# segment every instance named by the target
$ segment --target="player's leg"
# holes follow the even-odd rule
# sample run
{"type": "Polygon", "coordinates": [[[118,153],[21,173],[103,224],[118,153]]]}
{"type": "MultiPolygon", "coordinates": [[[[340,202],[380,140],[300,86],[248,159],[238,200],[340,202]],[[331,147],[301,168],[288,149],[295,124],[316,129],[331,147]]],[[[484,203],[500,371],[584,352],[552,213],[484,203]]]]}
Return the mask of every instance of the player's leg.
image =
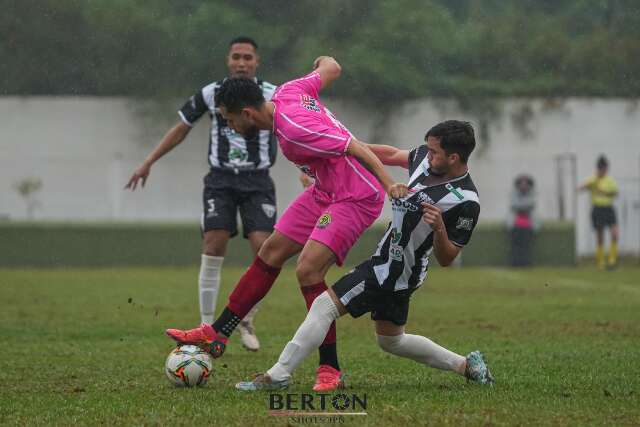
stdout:
{"type": "MultiPolygon", "coordinates": [[[[249,351],[259,351],[260,345],[255,329],[254,320],[259,308],[260,303],[257,303],[247,314],[238,325],[238,329],[242,345],[249,351]]],[[[250,245],[255,256],[257,255],[262,245],[270,235],[270,232],[256,231],[248,233],[247,237],[250,243],[250,245]]]]}
{"type": "Polygon", "coordinates": [[[238,325],[240,321],[267,293],[276,279],[284,262],[292,256],[300,252],[310,233],[317,218],[317,214],[314,209],[314,202],[310,191],[305,191],[290,205],[276,225],[276,231],[264,242],[252,264],[239,281],[230,296],[228,305],[212,325],[204,324],[201,327],[186,331],[171,328],[166,331],[167,335],[179,343],[185,343],[204,344],[215,358],[221,356],[224,351],[227,339],[238,325]]]}
{"type": "Polygon", "coordinates": [[[412,334],[406,334],[404,326],[407,320],[408,313],[410,292],[398,293],[379,293],[372,304],[375,308],[372,312],[372,318],[375,322],[375,327],[378,344],[383,351],[438,369],[454,372],[474,381],[484,384],[494,382],[480,352],[474,351],[466,357],[453,352],[439,345],[426,337],[412,334]]]}
{"type": "Polygon", "coordinates": [[[609,210],[610,245],[608,257],[607,266],[610,269],[614,269],[617,263],[618,248],[619,228],[613,206],[609,210]]]}
{"type": "Polygon", "coordinates": [[[596,234],[596,264],[599,269],[605,269],[604,244],[604,227],[599,227],[595,230],[596,234]]]}
{"type": "Polygon", "coordinates": [[[466,361],[465,357],[450,351],[440,346],[426,337],[404,333],[404,326],[397,325],[392,322],[383,320],[376,320],[375,325],[378,345],[385,351],[401,357],[407,358],[434,368],[456,372],[461,375],[465,374],[466,361]]]}
{"type": "Polygon", "coordinates": [[[604,225],[602,216],[602,212],[601,208],[593,206],[591,214],[592,225],[596,234],[596,253],[595,251],[596,264],[599,269],[604,269],[605,265],[604,252],[604,225]]]}
{"type": "Polygon", "coordinates": [[[201,322],[206,323],[213,322],[220,284],[221,272],[228,240],[237,233],[237,226],[236,219],[237,209],[236,202],[228,187],[227,177],[217,171],[211,171],[204,179],[203,202],[203,209],[201,225],[203,236],[201,262],[198,281],[199,289],[199,299],[201,322]]]}
{"type": "MultiPolygon", "coordinates": [[[[355,202],[341,202],[332,204],[322,211],[305,247],[300,257],[297,268],[297,274],[308,308],[316,296],[323,292],[327,287],[324,279],[327,271],[335,263],[342,266],[348,252],[362,234],[377,218],[381,211],[384,200],[373,197],[369,199],[355,202]]],[[[337,354],[335,325],[331,325],[325,340],[319,349],[320,359],[314,391],[328,391],[334,389],[342,384],[342,375],[340,371],[337,354]]]]}
{"type": "Polygon", "coordinates": [[[214,318],[217,300],[220,284],[221,271],[227,244],[231,234],[228,230],[218,229],[214,230],[205,231],[203,235],[203,243],[198,283],[199,285],[199,295],[201,322],[206,323],[212,323],[214,318]]]}
{"type": "MultiPolygon", "coordinates": [[[[272,180],[267,176],[260,175],[256,178],[249,178],[253,187],[259,188],[261,191],[248,191],[243,193],[240,199],[239,207],[244,237],[248,239],[253,252],[256,257],[260,249],[269,236],[273,232],[277,216],[275,194],[275,189],[272,180]]],[[[239,323],[238,328],[242,345],[248,350],[257,351],[260,347],[259,341],[255,332],[254,319],[260,304],[256,304],[239,323]]]]}
{"type": "Polygon", "coordinates": [[[258,375],[252,381],[237,383],[236,388],[243,391],[266,390],[273,390],[286,388],[295,369],[317,348],[321,345],[331,325],[341,316],[347,313],[346,309],[340,302],[333,291],[329,289],[316,298],[313,302],[305,319],[296,332],[291,341],[287,343],[280,356],[277,363],[264,374],[258,375]]]}
{"type": "MultiPolygon", "coordinates": [[[[316,298],[328,289],[324,279],[330,267],[336,263],[337,258],[333,251],[324,244],[310,239],[301,252],[296,268],[296,273],[308,311],[316,298]]],[[[340,386],[342,377],[337,355],[336,332],[335,322],[332,322],[322,343],[319,347],[319,366],[317,370],[317,380],[314,391],[325,391],[332,390],[340,386]]]]}

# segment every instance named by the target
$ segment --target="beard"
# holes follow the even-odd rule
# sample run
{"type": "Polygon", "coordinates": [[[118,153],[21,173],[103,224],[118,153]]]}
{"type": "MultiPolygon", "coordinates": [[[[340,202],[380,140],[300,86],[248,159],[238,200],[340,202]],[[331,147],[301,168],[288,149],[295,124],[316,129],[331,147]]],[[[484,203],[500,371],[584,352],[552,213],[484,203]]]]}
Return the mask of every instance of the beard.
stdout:
{"type": "Polygon", "coordinates": [[[432,168],[434,167],[429,167],[428,171],[430,175],[437,176],[441,176],[445,175],[446,171],[443,171],[432,168]]]}

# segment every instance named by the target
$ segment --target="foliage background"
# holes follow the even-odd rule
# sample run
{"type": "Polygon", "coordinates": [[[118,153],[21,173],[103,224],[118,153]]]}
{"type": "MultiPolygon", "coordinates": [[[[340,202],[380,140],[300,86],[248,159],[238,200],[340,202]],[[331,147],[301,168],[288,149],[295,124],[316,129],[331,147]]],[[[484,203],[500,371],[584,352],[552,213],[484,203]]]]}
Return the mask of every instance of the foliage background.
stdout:
{"type": "Polygon", "coordinates": [[[507,2],[496,0],[352,0],[345,2],[330,0],[267,0],[263,1],[185,0],[0,0],[0,95],[120,95],[181,97],[226,72],[224,57],[229,39],[241,34],[256,37],[264,60],[261,75],[277,84],[307,70],[315,55],[334,54],[348,71],[333,90],[360,101],[391,102],[430,96],[443,96],[460,98],[518,96],[584,96],[637,97],[640,93],[640,80],[631,77],[640,74],[640,5],[634,0],[522,0],[507,2]]]}

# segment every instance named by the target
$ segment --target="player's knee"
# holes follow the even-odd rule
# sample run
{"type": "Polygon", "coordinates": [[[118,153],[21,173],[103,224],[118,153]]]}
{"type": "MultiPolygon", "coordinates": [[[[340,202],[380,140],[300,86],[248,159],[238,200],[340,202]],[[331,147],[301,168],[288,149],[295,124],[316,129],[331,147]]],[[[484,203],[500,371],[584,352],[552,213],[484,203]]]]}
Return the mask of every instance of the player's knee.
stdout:
{"type": "Polygon", "coordinates": [[[226,247],[229,236],[223,233],[216,233],[208,232],[204,234],[203,241],[203,254],[210,256],[224,256],[226,251],[226,247]]]}
{"type": "Polygon", "coordinates": [[[323,279],[319,275],[318,269],[312,263],[304,261],[299,261],[296,267],[296,275],[299,283],[309,285],[317,283],[323,279]]]}
{"type": "Polygon", "coordinates": [[[384,351],[390,353],[396,353],[401,344],[404,334],[401,335],[389,336],[381,335],[377,335],[377,341],[380,348],[384,351]]]}

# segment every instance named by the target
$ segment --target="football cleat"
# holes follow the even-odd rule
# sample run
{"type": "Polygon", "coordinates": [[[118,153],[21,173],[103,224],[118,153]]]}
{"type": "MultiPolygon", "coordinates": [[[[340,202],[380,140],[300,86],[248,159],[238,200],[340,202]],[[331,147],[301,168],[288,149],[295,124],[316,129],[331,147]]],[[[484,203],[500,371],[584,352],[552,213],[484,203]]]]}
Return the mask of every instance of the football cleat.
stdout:
{"type": "Polygon", "coordinates": [[[341,372],[329,365],[320,365],[316,371],[316,382],[313,387],[313,391],[320,392],[333,391],[333,390],[345,388],[344,378],[341,372]]]}
{"type": "Polygon", "coordinates": [[[254,376],[253,381],[240,382],[235,385],[235,388],[242,391],[274,391],[287,389],[289,385],[289,380],[273,381],[268,374],[258,374],[254,376]]]}
{"type": "Polygon", "coordinates": [[[197,328],[185,331],[177,329],[167,329],[165,332],[168,336],[181,345],[195,345],[210,353],[213,358],[218,358],[224,353],[228,339],[215,331],[211,325],[204,323],[197,328]]]}
{"type": "Polygon", "coordinates": [[[238,328],[240,335],[241,342],[244,348],[250,351],[254,352],[259,350],[260,344],[255,332],[253,324],[250,320],[244,320],[239,323],[238,328]]]}
{"type": "Polygon", "coordinates": [[[466,367],[464,376],[470,381],[476,382],[480,384],[487,384],[491,385],[495,382],[485,362],[482,354],[478,351],[473,351],[466,356],[466,367]]]}

